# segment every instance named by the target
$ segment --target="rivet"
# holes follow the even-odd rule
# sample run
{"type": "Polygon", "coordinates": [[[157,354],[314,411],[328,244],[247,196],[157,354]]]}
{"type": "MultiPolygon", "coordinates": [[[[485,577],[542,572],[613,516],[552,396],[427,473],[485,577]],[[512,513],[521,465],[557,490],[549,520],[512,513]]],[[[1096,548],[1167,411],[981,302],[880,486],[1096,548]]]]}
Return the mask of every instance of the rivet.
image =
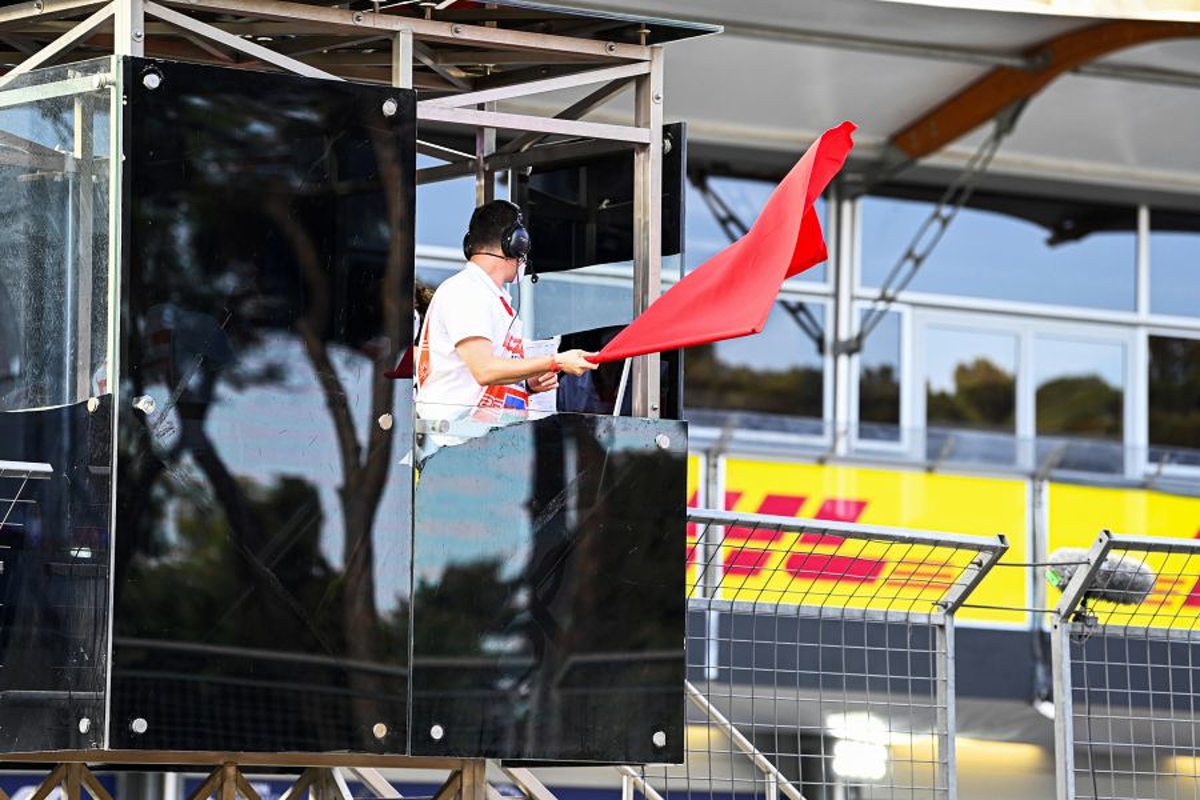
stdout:
{"type": "Polygon", "coordinates": [[[607,53],[611,54],[615,54],[617,50],[617,46],[615,42],[609,42],[605,43],[605,49],[607,53]]]}
{"type": "Polygon", "coordinates": [[[162,78],[157,72],[148,72],[143,77],[143,85],[148,89],[155,90],[161,86],[162,78]]]}
{"type": "Polygon", "coordinates": [[[444,736],[445,732],[442,726],[438,724],[434,724],[430,730],[430,737],[436,741],[440,741],[444,736]]]}
{"type": "Polygon", "coordinates": [[[463,25],[456,24],[451,27],[451,31],[452,35],[457,36],[463,36],[463,25]]]}
{"type": "Polygon", "coordinates": [[[669,449],[671,442],[670,437],[665,434],[659,434],[655,436],[655,443],[659,449],[669,449]]]}
{"type": "Polygon", "coordinates": [[[79,720],[78,725],[78,729],[80,734],[87,734],[91,727],[91,719],[84,717],[79,720]]]}
{"type": "Polygon", "coordinates": [[[376,739],[382,740],[388,735],[388,729],[387,725],[381,722],[377,722],[372,728],[372,732],[376,739]]]}
{"type": "Polygon", "coordinates": [[[134,718],[130,724],[130,729],[133,733],[138,735],[143,734],[148,730],[148,722],[143,718],[134,718]]]}
{"type": "Polygon", "coordinates": [[[132,40],[139,42],[143,41],[144,37],[144,32],[140,29],[136,29],[132,31],[132,40]]]}
{"type": "Polygon", "coordinates": [[[94,397],[89,397],[86,404],[87,411],[90,413],[94,413],[98,410],[100,406],[100,402],[98,398],[94,397]]]}
{"type": "Polygon", "coordinates": [[[389,430],[393,427],[394,421],[392,414],[388,413],[383,413],[378,419],[378,425],[383,430],[389,430]]]}
{"type": "Polygon", "coordinates": [[[652,740],[653,745],[657,748],[662,748],[666,746],[667,742],[667,736],[665,731],[659,730],[653,733],[652,740]]]}
{"type": "Polygon", "coordinates": [[[355,24],[361,24],[365,22],[366,16],[362,11],[354,12],[352,19],[355,24]]]}
{"type": "Polygon", "coordinates": [[[657,104],[662,102],[663,96],[661,92],[655,92],[652,97],[652,101],[657,104]]]}
{"type": "Polygon", "coordinates": [[[398,111],[398,104],[396,100],[392,98],[389,98],[382,103],[382,111],[385,117],[393,117],[398,111]]]}

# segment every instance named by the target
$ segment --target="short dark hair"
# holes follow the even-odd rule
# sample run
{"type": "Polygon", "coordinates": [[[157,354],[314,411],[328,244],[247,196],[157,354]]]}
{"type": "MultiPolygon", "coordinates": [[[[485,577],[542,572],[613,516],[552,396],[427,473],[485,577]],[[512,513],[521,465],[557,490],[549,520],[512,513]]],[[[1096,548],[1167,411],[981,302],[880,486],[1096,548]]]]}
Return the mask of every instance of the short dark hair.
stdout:
{"type": "Polygon", "coordinates": [[[502,239],[506,230],[521,218],[520,209],[512,202],[505,200],[495,200],[477,207],[471,217],[466,238],[465,249],[471,253],[489,249],[499,251],[502,245],[502,239]]]}

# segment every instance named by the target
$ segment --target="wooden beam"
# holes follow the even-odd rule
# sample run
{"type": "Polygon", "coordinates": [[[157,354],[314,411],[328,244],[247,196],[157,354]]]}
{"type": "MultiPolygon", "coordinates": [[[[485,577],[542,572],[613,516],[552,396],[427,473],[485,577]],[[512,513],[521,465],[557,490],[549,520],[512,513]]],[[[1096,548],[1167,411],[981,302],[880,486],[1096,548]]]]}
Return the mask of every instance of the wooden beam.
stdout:
{"type": "Polygon", "coordinates": [[[1059,35],[1032,48],[1025,54],[1034,68],[996,67],[982,77],[892,135],[889,140],[891,145],[909,159],[918,159],[933,153],[991,119],[1008,107],[1035,94],[1063,73],[1122,49],[1166,39],[1200,37],[1200,24],[1176,22],[1151,22],[1122,20],[1105,22],[1059,35]]]}

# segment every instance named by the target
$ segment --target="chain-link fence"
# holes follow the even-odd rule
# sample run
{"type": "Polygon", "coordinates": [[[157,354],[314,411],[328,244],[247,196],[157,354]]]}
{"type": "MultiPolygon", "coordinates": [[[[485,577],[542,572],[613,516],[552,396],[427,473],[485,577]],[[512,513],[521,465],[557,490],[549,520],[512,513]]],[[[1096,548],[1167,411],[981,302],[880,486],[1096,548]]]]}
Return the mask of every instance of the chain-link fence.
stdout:
{"type": "Polygon", "coordinates": [[[670,797],[836,800],[954,798],[954,613],[1008,547],[1004,539],[941,534],[777,517],[694,510],[689,512],[688,720],[685,765],[645,770],[644,776],[627,776],[637,788],[670,797]]]}
{"type": "Polygon", "coordinates": [[[1046,577],[1064,591],[1052,619],[1058,796],[1062,800],[1112,798],[1200,798],[1200,739],[1197,734],[1196,717],[1200,685],[1200,541],[1114,535],[1103,531],[1090,550],[1059,551],[1046,577]]]}

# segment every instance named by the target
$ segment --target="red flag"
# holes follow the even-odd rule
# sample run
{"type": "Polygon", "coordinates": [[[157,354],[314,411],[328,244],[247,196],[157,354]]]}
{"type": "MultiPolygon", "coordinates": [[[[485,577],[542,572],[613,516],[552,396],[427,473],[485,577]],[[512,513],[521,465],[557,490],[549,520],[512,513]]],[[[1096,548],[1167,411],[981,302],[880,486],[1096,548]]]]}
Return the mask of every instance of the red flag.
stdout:
{"type": "Polygon", "coordinates": [[[814,202],[841,168],[853,144],[851,135],[857,126],[847,121],[825,132],[810,147],[775,190],[748,234],[699,266],[660,297],[596,355],[598,363],[749,335],[761,332],[783,281],[827,259],[827,252],[814,202]]]}

